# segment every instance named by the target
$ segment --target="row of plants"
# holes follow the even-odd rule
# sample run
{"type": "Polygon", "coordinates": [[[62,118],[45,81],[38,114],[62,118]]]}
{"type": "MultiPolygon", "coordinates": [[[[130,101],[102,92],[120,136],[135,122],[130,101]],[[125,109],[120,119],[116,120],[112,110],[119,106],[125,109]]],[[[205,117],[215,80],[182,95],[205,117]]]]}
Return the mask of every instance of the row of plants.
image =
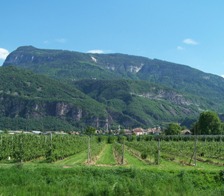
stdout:
{"type": "Polygon", "coordinates": [[[80,152],[87,148],[86,142],[87,140],[87,136],[64,135],[29,135],[25,134],[11,135],[4,134],[0,136],[0,160],[8,160],[17,162],[28,161],[42,157],[46,159],[47,162],[51,162],[62,159],[80,152]]]}
{"type": "Polygon", "coordinates": [[[172,141],[162,140],[162,137],[139,137],[130,139],[130,137],[102,136],[86,136],[64,135],[30,135],[24,134],[12,135],[4,134],[0,136],[0,160],[9,160],[18,162],[27,161],[43,157],[48,162],[52,162],[60,160],[83,151],[88,150],[88,160],[93,161],[95,160],[97,155],[101,152],[106,142],[113,145],[113,151],[117,161],[119,164],[124,163],[124,147],[123,142],[130,149],[135,149],[129,151],[142,159],[148,159],[148,161],[158,163],[160,152],[163,154],[168,154],[174,157],[184,157],[190,159],[196,151],[198,157],[205,159],[215,159],[221,162],[224,160],[224,146],[222,141],[201,141],[197,140],[191,141],[179,140],[181,141],[171,140],[172,141]]]}
{"type": "Polygon", "coordinates": [[[153,140],[149,141],[141,140],[143,141],[138,141],[126,142],[126,146],[128,147],[130,152],[139,158],[146,159],[152,163],[158,164],[160,157],[170,160],[180,159],[186,163],[191,163],[194,155],[197,160],[204,162],[214,162],[211,160],[215,160],[214,164],[215,163],[219,165],[223,165],[224,155],[224,147],[222,142],[214,142],[196,141],[198,140],[192,141],[167,141],[161,140],[163,141],[157,140],[158,141],[153,140]]]}
{"type": "Polygon", "coordinates": [[[28,161],[45,155],[47,144],[47,137],[45,136],[40,136],[26,135],[22,134],[20,135],[1,135],[0,142],[0,160],[12,160],[19,161],[17,160],[24,161],[28,161]]]}
{"type": "Polygon", "coordinates": [[[224,142],[224,135],[142,135],[138,136],[134,135],[128,135],[126,137],[128,141],[136,141],[134,140],[141,141],[156,141],[159,139],[162,141],[194,141],[195,139],[195,138],[200,141],[217,142],[224,142]]]}
{"type": "Polygon", "coordinates": [[[157,141],[134,141],[132,142],[126,142],[126,146],[128,147],[129,153],[130,151],[132,155],[136,156],[140,159],[142,159],[149,163],[150,164],[158,164],[158,145],[157,141]]]}
{"type": "Polygon", "coordinates": [[[113,145],[113,153],[116,160],[118,164],[124,164],[124,144],[121,144],[117,142],[116,141],[113,145]]]}
{"type": "Polygon", "coordinates": [[[98,156],[102,150],[105,145],[105,141],[99,141],[99,139],[95,137],[88,137],[88,141],[85,142],[88,143],[87,156],[87,163],[92,164],[90,163],[95,163],[95,162],[98,158],[98,156]]]}
{"type": "Polygon", "coordinates": [[[65,135],[54,135],[53,138],[51,134],[48,138],[45,157],[46,157],[47,162],[52,162],[63,159],[67,157],[78,153],[86,149],[87,147],[87,137],[85,136],[65,135]]]}
{"type": "Polygon", "coordinates": [[[161,144],[161,152],[163,152],[171,154],[177,156],[184,156],[191,157],[195,150],[196,152],[199,157],[209,158],[213,158],[219,160],[224,160],[224,147],[222,142],[211,142],[191,141],[185,142],[181,141],[177,142],[166,142],[164,140],[161,144]]]}

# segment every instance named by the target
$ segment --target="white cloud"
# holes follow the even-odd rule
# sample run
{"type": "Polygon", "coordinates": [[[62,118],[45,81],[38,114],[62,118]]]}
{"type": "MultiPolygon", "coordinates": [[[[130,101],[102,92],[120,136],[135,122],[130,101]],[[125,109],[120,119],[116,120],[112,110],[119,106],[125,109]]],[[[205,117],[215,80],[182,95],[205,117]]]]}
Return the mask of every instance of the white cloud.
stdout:
{"type": "Polygon", "coordinates": [[[0,48],[0,59],[5,60],[8,55],[9,55],[9,51],[3,48],[0,48]]]}
{"type": "Polygon", "coordinates": [[[224,74],[222,75],[220,76],[224,78],[224,74]]]}
{"type": "Polygon", "coordinates": [[[90,50],[86,52],[88,53],[92,53],[95,54],[93,53],[97,54],[101,54],[105,52],[103,50],[95,49],[94,50],[90,50]]]}
{"type": "Polygon", "coordinates": [[[184,48],[180,46],[177,46],[177,50],[182,51],[180,50],[184,50],[184,48]]]}
{"type": "Polygon", "coordinates": [[[63,38],[59,38],[59,39],[54,40],[59,43],[63,44],[67,42],[67,39],[63,38]]]}
{"type": "Polygon", "coordinates": [[[184,39],[183,42],[184,43],[188,45],[198,45],[198,42],[192,39],[188,38],[186,39],[184,39]]]}

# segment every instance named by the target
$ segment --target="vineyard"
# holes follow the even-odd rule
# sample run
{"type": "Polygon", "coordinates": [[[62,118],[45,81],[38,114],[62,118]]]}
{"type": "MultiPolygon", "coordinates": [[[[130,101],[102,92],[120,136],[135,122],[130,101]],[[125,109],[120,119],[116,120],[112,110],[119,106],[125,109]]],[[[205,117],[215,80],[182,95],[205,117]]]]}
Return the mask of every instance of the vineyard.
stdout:
{"type": "Polygon", "coordinates": [[[140,137],[132,136],[96,136],[56,135],[52,134],[46,135],[34,135],[20,134],[16,135],[2,134],[0,138],[0,195],[111,195],[164,195],[164,191],[169,195],[224,195],[224,152],[223,137],[189,137],[149,136],[144,136],[140,137]]]}
{"type": "Polygon", "coordinates": [[[93,136],[57,135],[32,135],[22,134],[14,135],[2,134],[0,137],[0,163],[8,164],[13,163],[52,163],[61,165],[66,164],[70,166],[75,165],[115,166],[141,166],[147,167],[154,166],[161,167],[169,165],[173,168],[188,167],[205,167],[220,168],[224,166],[224,139],[222,136],[210,137],[182,137],[148,136],[137,137],[131,136],[127,137],[121,136],[93,136]]]}

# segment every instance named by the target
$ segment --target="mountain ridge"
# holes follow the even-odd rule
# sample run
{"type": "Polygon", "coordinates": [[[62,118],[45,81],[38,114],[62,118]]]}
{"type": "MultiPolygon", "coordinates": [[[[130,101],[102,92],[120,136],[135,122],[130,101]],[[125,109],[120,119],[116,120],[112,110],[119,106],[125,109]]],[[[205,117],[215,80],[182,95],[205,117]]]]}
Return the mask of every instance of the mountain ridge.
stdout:
{"type": "Polygon", "coordinates": [[[108,80],[119,79],[142,80],[160,84],[180,91],[198,96],[207,97],[212,101],[217,102],[223,101],[224,93],[224,78],[213,74],[209,74],[188,66],[155,59],[150,59],[146,57],[140,57],[132,55],[118,54],[97,54],[83,53],[64,50],[58,50],[38,49],[31,46],[27,47],[23,46],[11,53],[4,62],[3,66],[13,65],[32,70],[33,72],[43,74],[55,78],[76,81],[82,79],[104,79],[108,80]]]}
{"type": "Polygon", "coordinates": [[[178,121],[182,121],[189,116],[196,118],[200,112],[207,109],[216,111],[220,113],[224,113],[224,79],[214,74],[209,74],[188,66],[156,59],[116,53],[117,54],[96,54],[76,52],[64,50],[58,50],[40,49],[30,46],[23,46],[9,54],[2,67],[7,67],[11,65],[24,69],[28,69],[37,74],[42,74],[77,88],[89,97],[106,107],[111,123],[120,124],[127,126],[151,126],[160,122],[178,121]],[[136,89],[145,89],[136,93],[136,89]],[[153,87],[158,90],[154,91],[150,88],[153,87]],[[125,96],[128,100],[122,100],[125,96]]]}

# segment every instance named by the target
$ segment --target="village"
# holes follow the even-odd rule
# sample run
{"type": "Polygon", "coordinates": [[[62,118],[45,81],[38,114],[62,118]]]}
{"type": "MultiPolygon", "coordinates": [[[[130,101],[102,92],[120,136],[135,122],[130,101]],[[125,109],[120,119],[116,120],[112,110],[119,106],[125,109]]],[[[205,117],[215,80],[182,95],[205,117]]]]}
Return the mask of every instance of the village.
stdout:
{"type": "MultiPolygon", "coordinates": [[[[108,130],[95,130],[95,135],[126,135],[124,136],[134,135],[138,136],[145,135],[162,135],[164,134],[164,130],[161,129],[161,127],[157,127],[145,129],[139,127],[139,128],[130,129],[126,129],[108,130]]],[[[29,131],[19,130],[8,130],[6,131],[0,130],[0,134],[2,134],[4,133],[12,135],[17,134],[25,134],[44,135],[48,135],[52,134],[59,135],[82,135],[83,133],[79,131],[67,131],[69,132],[61,131],[43,131],[33,130],[29,131]]],[[[180,135],[190,135],[192,134],[190,130],[189,129],[185,129],[180,132],[180,135]]]]}

